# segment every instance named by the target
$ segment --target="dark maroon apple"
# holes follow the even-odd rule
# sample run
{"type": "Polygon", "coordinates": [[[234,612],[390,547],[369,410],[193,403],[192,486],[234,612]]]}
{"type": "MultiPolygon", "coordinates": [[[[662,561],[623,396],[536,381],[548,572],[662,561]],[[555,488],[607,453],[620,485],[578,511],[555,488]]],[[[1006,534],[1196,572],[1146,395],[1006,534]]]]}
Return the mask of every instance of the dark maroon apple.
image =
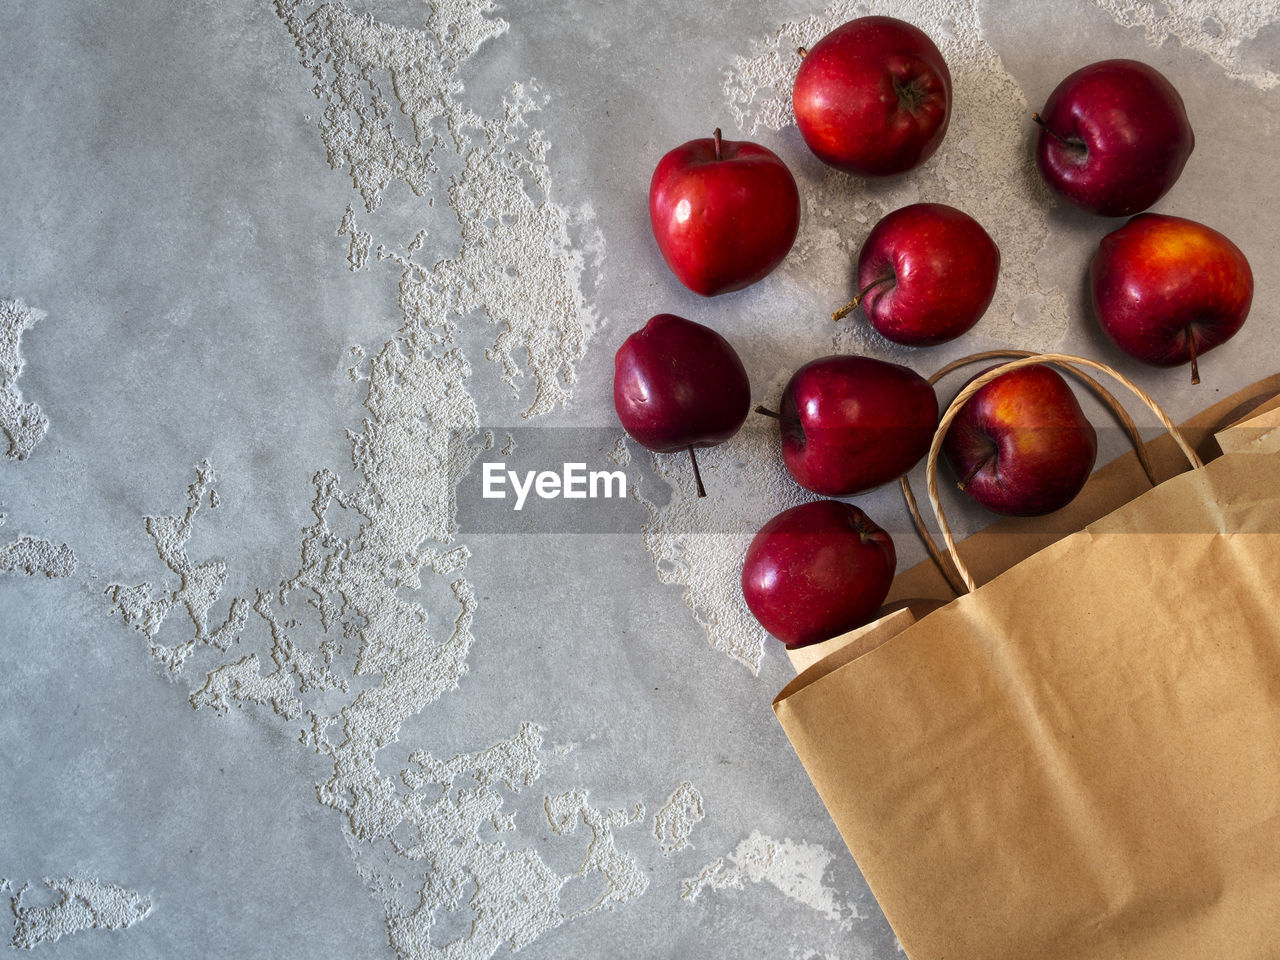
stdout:
{"type": "Polygon", "coordinates": [[[1047,185],[1066,200],[1090,212],[1106,216],[1127,216],[1148,208],[1168,192],[1179,177],[1194,147],[1194,136],[1180,94],[1162,74],[1146,64],[1130,60],[1108,60],[1086,66],[1066,77],[1050,95],[1041,113],[1032,116],[1041,127],[1034,146],[1037,165],[1047,185]]]}
{"type": "Polygon", "coordinates": [[[812,151],[827,164],[860,176],[882,176],[903,173],[921,164],[931,156],[943,140],[948,126],[952,92],[950,72],[939,50],[926,34],[909,23],[886,16],[869,16],[847,22],[829,33],[804,55],[793,89],[793,108],[801,135],[812,151]]]}
{"type": "Polygon", "coordinates": [[[894,210],[878,222],[863,243],[857,261],[858,294],[852,302],[832,316],[838,320],[860,305],[874,329],[892,342],[914,346],[936,345],[951,340],[969,330],[984,315],[995,293],[1001,259],[998,247],[976,219],[946,204],[920,203],[894,210]]]}
{"type": "Polygon", "coordinates": [[[891,537],[854,505],[834,500],[818,500],[792,508],[771,519],[753,539],[747,551],[742,574],[742,590],[749,609],[764,628],[788,647],[799,647],[827,640],[867,623],[883,603],[891,586],[897,560],[891,537]]]}
{"type": "Polygon", "coordinates": [[[784,463],[794,479],[804,488],[826,496],[846,496],[863,492],[902,476],[927,452],[939,419],[936,395],[928,381],[906,367],[871,358],[849,355],[836,355],[815,360],[798,369],[785,388],[778,413],[756,408],[779,419],[784,463]]]}
{"type": "Polygon", "coordinates": [[[1198,357],[1231,338],[1244,325],[1253,297],[1253,277],[1249,263],[1238,247],[1222,234],[1198,222],[1172,216],[1144,213],[1103,238],[1091,263],[1090,276],[1094,312],[1104,332],[1122,352],[1155,366],[1174,366],[1191,362],[1192,383],[1199,383],[1198,357]]]}
{"type": "Polygon", "coordinates": [[[637,442],[648,449],[659,452],[689,451],[700,497],[705,495],[693,448],[713,446],[728,440],[740,429],[750,409],[750,387],[747,373],[735,349],[713,329],[671,314],[659,314],[625,340],[615,355],[614,404],[622,425],[637,442]]]}
{"type": "Polygon", "coordinates": [[[1078,494],[1091,473],[1096,456],[1096,434],[1064,378],[1050,367],[1038,365],[1013,370],[988,383],[970,398],[950,425],[941,449],[959,480],[959,487],[976,501],[998,513],[1021,516],[1038,516],[1060,509],[1078,494]]]}
{"type": "Polygon", "coordinates": [[[740,289],[761,280],[785,258],[797,235],[800,213],[798,188],[788,168],[772,151],[754,143],[722,140],[719,128],[712,138],[695,139],[667,153],[656,167],[650,184],[649,202],[652,230],[664,259],[683,284],[700,295],[711,296],[740,289]]]}

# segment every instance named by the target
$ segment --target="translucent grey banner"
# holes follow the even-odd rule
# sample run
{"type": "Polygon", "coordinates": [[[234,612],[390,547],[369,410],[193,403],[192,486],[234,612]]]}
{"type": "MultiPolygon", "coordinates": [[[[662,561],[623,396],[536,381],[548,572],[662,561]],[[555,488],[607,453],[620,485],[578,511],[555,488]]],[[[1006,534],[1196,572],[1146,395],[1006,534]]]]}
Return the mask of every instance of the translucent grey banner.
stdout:
{"type": "MultiPolygon", "coordinates": [[[[486,427],[471,445],[475,456],[456,486],[458,534],[640,534],[652,517],[646,502],[660,509],[673,497],[692,497],[692,469],[686,452],[659,455],[664,472],[684,484],[679,490],[656,471],[650,453],[628,440],[629,456],[619,446],[621,428],[486,427]]],[[[727,482],[714,470],[703,470],[709,497],[721,501],[700,511],[696,531],[709,534],[754,535],[767,517],[761,518],[762,487],[793,482],[782,473],[781,459],[767,450],[750,457],[736,455],[736,482],[727,482]],[[753,483],[749,464],[754,462],[766,474],[753,483]]],[[[895,536],[914,534],[914,528],[896,481],[869,493],[841,498],[865,508],[875,522],[895,536]]],[[[938,469],[943,499],[958,536],[1007,519],[972,502],[956,488],[956,478],[944,461],[938,469]]],[[[777,435],[772,430],[756,428],[725,449],[697,452],[706,464],[744,445],[778,444],[777,435]]],[[[1094,470],[1102,468],[1104,456],[1122,455],[1129,441],[1119,428],[1098,429],[1100,456],[1094,470]]],[[[1052,513],[1046,517],[1019,518],[1006,525],[1014,536],[1045,528],[1060,529],[1060,520],[1052,513]]],[[[935,529],[925,491],[923,465],[917,465],[910,475],[920,507],[935,529]]],[[[1168,455],[1158,461],[1158,479],[1164,480],[1187,468],[1184,460],[1168,455]]],[[[1174,515],[1158,533],[1212,533],[1174,515]]],[[[1200,449],[1207,460],[1220,453],[1210,439],[1200,449]]],[[[797,500],[811,497],[796,487],[797,500]]],[[[1135,477],[1142,477],[1135,462],[1135,477]]]]}

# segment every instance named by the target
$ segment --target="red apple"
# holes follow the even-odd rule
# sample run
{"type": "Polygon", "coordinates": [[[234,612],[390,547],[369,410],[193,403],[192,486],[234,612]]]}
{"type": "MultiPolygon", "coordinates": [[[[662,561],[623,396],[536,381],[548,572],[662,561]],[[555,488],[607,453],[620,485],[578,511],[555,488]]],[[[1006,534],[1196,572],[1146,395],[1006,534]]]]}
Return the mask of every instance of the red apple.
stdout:
{"type": "Polygon", "coordinates": [[[761,280],[785,258],[797,235],[800,215],[799,192],[790,171],[772,151],[754,143],[722,140],[718,128],[712,138],[695,139],[667,153],[656,167],[650,184],[649,205],[653,232],[665,261],[684,285],[700,295],[711,296],[740,289],[761,280]]]}
{"type": "Polygon", "coordinates": [[[832,317],[838,320],[861,304],[870,323],[881,335],[896,343],[914,346],[936,345],[953,339],[970,329],[987,310],[996,289],[1000,260],[999,248],[976,220],[952,206],[935,203],[919,203],[898,209],[879,220],[864,242],[857,259],[858,296],[832,317]]]}
{"type": "Polygon", "coordinates": [[[747,373],[735,349],[713,329],[671,314],[659,314],[625,340],[615,355],[614,400],[619,419],[630,435],[645,448],[659,452],[689,451],[700,496],[705,495],[693,448],[715,446],[731,438],[741,427],[750,409],[750,387],[747,373]]]}
{"type": "Polygon", "coordinates": [[[931,156],[942,141],[948,127],[952,93],[950,72],[939,50],[926,34],[911,24],[890,17],[870,16],[849,21],[825,36],[804,55],[793,89],[793,107],[800,133],[811,150],[827,164],[859,176],[897,175],[921,164],[931,156]]]}
{"type": "Polygon", "coordinates": [[[867,623],[882,605],[892,583],[897,558],[891,537],[855,506],[840,501],[822,500],[796,506],[771,519],[748,546],[742,574],[742,590],[748,607],[763,627],[790,648],[827,640],[867,623]]]}
{"type": "Polygon", "coordinates": [[[1021,516],[1039,516],[1062,508],[1076,496],[1092,472],[1096,454],[1096,434],[1064,378],[1048,366],[1028,366],[1006,373],[982,387],[966,403],[949,428],[941,450],[959,480],[959,486],[975,500],[997,513],[1021,516]]]}
{"type": "Polygon", "coordinates": [[[927,451],[938,422],[937,398],[930,383],[907,367],[871,358],[849,355],[835,355],[815,360],[798,369],[785,388],[778,413],[784,462],[795,481],[807,489],[826,496],[847,496],[866,491],[900,477],[913,467],[927,451]]]}
{"type": "Polygon", "coordinates": [[[1231,338],[1242,326],[1249,312],[1253,293],[1253,278],[1249,263],[1238,247],[1222,234],[1195,221],[1158,214],[1142,214],[1103,238],[1089,268],[1094,312],[1104,332],[1122,352],[1156,366],[1174,366],[1191,362],[1192,383],[1199,383],[1197,357],[1231,338]]]}
{"type": "Polygon", "coordinates": [[[1041,127],[1034,147],[1037,165],[1047,185],[1065,199],[1085,210],[1106,216],[1127,216],[1148,208],[1168,192],[1179,177],[1194,147],[1194,136],[1181,97],[1171,83],[1154,68],[1133,60],[1108,60],[1089,65],[1067,76],[1052,93],[1041,112],[1033,117],[1041,127]]]}

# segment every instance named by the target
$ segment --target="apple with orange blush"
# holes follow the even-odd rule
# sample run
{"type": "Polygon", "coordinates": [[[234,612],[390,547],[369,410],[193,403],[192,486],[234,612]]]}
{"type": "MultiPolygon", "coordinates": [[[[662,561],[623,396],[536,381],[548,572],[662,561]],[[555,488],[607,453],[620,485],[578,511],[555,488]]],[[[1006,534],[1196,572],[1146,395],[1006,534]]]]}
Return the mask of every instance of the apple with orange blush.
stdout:
{"type": "Polygon", "coordinates": [[[1192,220],[1159,214],[1142,214],[1103,238],[1089,268],[1093,308],[1100,326],[1112,342],[1128,355],[1155,366],[1177,366],[1190,362],[1192,383],[1199,383],[1198,358],[1233,337],[1241,329],[1251,306],[1254,284],[1248,260],[1235,244],[1218,231],[1192,220]]]}
{"type": "Polygon", "coordinates": [[[1010,371],[985,384],[967,401],[949,427],[941,450],[958,480],[959,488],[985,507],[1003,515],[1038,516],[1063,508],[1077,495],[1091,474],[1097,451],[1096,434],[1062,375],[1048,366],[1034,365],[1010,371]]]}

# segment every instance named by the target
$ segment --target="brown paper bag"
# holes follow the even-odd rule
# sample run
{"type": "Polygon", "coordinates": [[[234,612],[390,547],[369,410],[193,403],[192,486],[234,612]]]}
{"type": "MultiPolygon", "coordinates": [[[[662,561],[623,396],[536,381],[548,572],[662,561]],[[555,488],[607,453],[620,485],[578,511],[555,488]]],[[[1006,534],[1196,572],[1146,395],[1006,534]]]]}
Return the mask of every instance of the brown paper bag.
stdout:
{"type": "MultiPolygon", "coordinates": [[[[977,589],[918,620],[903,611],[830,645],[833,653],[810,666],[775,699],[775,712],[911,960],[1149,960],[1280,958],[1280,409],[1273,403],[1223,435],[1224,453],[1203,467],[1177,475],[1023,559],[1019,557],[977,589]]],[[[1019,540],[1001,542],[1016,555],[1019,540]]]]}

